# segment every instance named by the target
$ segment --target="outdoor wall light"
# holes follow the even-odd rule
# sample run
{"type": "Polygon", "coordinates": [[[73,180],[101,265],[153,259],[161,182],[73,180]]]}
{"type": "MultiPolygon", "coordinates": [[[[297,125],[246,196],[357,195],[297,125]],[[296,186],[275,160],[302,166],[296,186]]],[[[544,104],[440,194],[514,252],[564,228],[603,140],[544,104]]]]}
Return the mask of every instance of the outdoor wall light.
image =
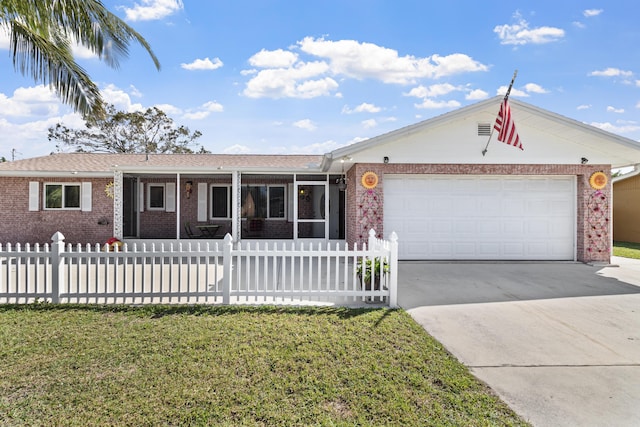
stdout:
{"type": "Polygon", "coordinates": [[[345,191],[347,187],[346,174],[345,176],[344,165],[344,159],[341,159],[342,170],[342,174],[340,178],[336,179],[336,183],[338,186],[339,191],[345,191]]]}
{"type": "Polygon", "coordinates": [[[388,164],[389,162],[389,158],[388,156],[384,156],[383,160],[384,164],[388,164]]]}
{"type": "Polygon", "coordinates": [[[588,163],[589,160],[585,157],[582,157],[581,160],[581,164],[583,164],[583,165],[588,163]]]}
{"type": "Polygon", "coordinates": [[[189,198],[190,198],[191,192],[192,194],[193,182],[190,180],[185,182],[185,189],[186,197],[189,198]]]}

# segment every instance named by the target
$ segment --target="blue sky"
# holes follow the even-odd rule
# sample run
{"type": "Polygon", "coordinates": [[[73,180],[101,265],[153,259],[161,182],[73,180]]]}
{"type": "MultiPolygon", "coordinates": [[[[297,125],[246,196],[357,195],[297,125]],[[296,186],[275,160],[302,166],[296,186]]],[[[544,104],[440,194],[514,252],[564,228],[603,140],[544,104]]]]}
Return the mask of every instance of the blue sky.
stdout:
{"type": "MultiPolygon", "coordinates": [[[[151,44],[163,67],[157,72],[144,50],[134,45],[118,71],[114,70],[77,48],[76,56],[100,87],[105,99],[123,111],[158,106],[178,123],[203,133],[198,142],[213,153],[324,153],[503,93],[517,68],[518,75],[511,95],[534,105],[636,140],[640,140],[640,26],[638,22],[640,7],[636,1],[465,1],[349,0],[313,2],[264,0],[247,1],[155,0],[105,0],[104,4],[140,32],[151,44]]],[[[5,70],[0,81],[0,157],[21,159],[55,152],[55,144],[47,140],[47,128],[60,122],[70,127],[80,127],[84,122],[46,88],[13,71],[5,34],[0,36],[0,67],[5,70]]]]}

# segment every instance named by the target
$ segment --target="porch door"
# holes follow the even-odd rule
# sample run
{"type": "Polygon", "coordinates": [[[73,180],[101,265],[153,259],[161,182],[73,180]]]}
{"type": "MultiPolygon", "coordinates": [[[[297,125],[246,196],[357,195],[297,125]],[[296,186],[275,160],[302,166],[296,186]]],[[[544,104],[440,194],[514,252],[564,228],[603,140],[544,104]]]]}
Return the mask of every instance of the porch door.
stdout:
{"type": "Polygon", "coordinates": [[[328,239],[329,232],[328,213],[329,211],[328,182],[296,182],[295,187],[295,201],[294,205],[296,212],[294,228],[294,239],[328,239]]]}
{"type": "Polygon", "coordinates": [[[123,177],[123,237],[138,237],[138,212],[139,210],[137,205],[138,201],[138,182],[137,178],[127,177],[123,177]]]}

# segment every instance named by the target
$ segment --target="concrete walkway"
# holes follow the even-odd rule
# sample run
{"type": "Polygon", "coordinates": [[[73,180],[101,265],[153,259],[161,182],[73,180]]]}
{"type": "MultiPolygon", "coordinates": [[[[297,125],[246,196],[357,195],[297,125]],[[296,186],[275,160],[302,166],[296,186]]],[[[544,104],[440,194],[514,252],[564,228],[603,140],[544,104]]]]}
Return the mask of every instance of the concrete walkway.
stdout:
{"type": "Polygon", "coordinates": [[[535,426],[640,426],[640,261],[613,257],[613,266],[591,266],[579,263],[437,263],[404,262],[399,266],[399,302],[421,325],[516,411],[535,426]]]}

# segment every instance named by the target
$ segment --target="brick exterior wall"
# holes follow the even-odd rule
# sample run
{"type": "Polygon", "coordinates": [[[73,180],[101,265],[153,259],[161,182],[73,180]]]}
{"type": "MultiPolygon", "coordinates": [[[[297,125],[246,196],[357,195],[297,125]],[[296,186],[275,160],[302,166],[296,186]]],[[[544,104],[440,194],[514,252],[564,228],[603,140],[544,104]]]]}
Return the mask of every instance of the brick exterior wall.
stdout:
{"type": "Polygon", "coordinates": [[[384,178],[384,174],[426,174],[471,175],[572,175],[577,177],[576,226],[576,259],[583,262],[609,262],[611,247],[611,165],[513,165],[491,164],[480,165],[474,164],[355,164],[347,173],[348,184],[347,205],[347,242],[350,244],[366,242],[369,228],[374,228],[379,236],[383,235],[384,178]],[[608,176],[607,186],[601,190],[594,190],[589,183],[589,179],[593,173],[599,171],[603,172],[608,176]],[[370,191],[363,187],[360,181],[363,174],[368,171],[375,172],[379,178],[378,186],[370,191]],[[372,210],[370,204],[375,204],[372,210]]]}
{"type": "Polygon", "coordinates": [[[65,237],[65,242],[74,244],[81,243],[103,243],[113,235],[113,199],[107,196],[105,192],[105,187],[112,179],[64,178],[38,178],[4,177],[0,186],[0,198],[3,202],[3,206],[0,212],[0,243],[42,244],[51,243],[51,237],[59,230],[65,237]],[[92,208],[90,212],[78,210],[43,210],[43,202],[44,184],[49,183],[81,183],[90,181],[92,185],[92,208]],[[39,182],[39,191],[40,211],[29,211],[29,182],[39,182]]]}
{"type": "MultiPolygon", "coordinates": [[[[577,177],[576,247],[577,259],[584,262],[609,262],[611,245],[611,188],[610,165],[558,165],[396,164],[356,164],[347,171],[346,216],[346,239],[349,244],[366,242],[369,228],[373,228],[383,236],[384,174],[412,174],[529,175],[571,175],[577,177]],[[366,171],[374,171],[380,177],[377,187],[370,192],[361,185],[360,179],[366,171]],[[608,177],[607,186],[601,190],[594,190],[589,183],[590,176],[597,171],[603,171],[608,177]]],[[[62,232],[68,243],[103,243],[113,234],[113,200],[105,194],[104,188],[112,179],[54,178],[30,178],[4,177],[0,189],[0,196],[5,203],[0,211],[0,243],[50,243],[51,236],[57,231],[62,232]],[[43,185],[48,182],[67,183],[92,182],[92,210],[88,212],[77,210],[42,210],[43,185]],[[40,211],[28,211],[29,197],[29,184],[32,180],[39,182],[40,211]]],[[[211,184],[230,184],[230,176],[206,176],[202,177],[182,177],[178,189],[181,211],[181,222],[197,223],[197,183],[204,182],[211,184]],[[187,198],[184,188],[187,180],[194,182],[191,197],[187,198]]],[[[142,238],[175,238],[177,216],[175,212],[149,211],[146,207],[140,214],[140,234],[142,238]]],[[[293,223],[286,220],[266,220],[264,235],[273,238],[291,238],[293,234],[293,223]]],[[[231,231],[231,220],[207,220],[223,227],[218,233],[220,237],[231,231]]],[[[175,181],[168,178],[144,178],[145,193],[149,182],[167,183],[175,181]]],[[[291,180],[285,177],[266,183],[285,184],[291,180]]],[[[242,184],[257,183],[244,176],[242,184]]],[[[181,225],[180,232],[182,238],[187,238],[181,225]]]]}

